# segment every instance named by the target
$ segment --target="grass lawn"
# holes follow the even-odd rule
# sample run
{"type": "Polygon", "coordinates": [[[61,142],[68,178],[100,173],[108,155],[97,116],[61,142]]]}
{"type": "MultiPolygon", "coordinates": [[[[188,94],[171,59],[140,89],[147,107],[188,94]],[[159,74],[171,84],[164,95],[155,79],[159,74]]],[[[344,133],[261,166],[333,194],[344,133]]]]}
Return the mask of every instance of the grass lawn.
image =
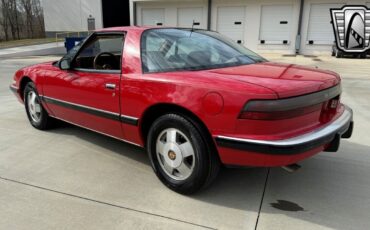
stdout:
{"type": "MultiPolygon", "coordinates": [[[[8,41],[4,41],[0,42],[0,49],[3,48],[9,48],[22,46],[33,45],[48,43],[54,42],[56,41],[55,38],[40,38],[36,39],[25,39],[8,41]]],[[[60,39],[57,41],[61,41],[64,39],[60,39]]]]}

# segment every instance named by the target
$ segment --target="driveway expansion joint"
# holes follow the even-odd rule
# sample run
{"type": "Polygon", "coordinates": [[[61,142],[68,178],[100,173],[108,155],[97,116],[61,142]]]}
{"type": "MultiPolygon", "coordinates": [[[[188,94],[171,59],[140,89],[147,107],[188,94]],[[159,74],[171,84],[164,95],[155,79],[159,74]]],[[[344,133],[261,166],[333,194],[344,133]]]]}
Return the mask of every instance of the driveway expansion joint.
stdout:
{"type": "Polygon", "coordinates": [[[255,230],[257,230],[259,219],[262,207],[265,194],[267,186],[269,176],[270,172],[270,168],[268,168],[267,171],[266,178],[264,184],[264,186],[262,194],[259,208],[257,217],[255,226],[255,230]]]}

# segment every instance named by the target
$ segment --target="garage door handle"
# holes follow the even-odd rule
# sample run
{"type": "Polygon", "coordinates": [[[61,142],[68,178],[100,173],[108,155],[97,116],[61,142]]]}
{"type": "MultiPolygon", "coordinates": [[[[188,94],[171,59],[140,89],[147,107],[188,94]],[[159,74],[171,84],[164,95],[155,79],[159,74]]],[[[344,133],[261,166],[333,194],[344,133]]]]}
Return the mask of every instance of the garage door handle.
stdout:
{"type": "Polygon", "coordinates": [[[106,85],[105,83],[105,88],[110,89],[115,89],[116,85],[117,84],[108,83],[106,85]]]}
{"type": "Polygon", "coordinates": [[[241,25],[243,23],[239,21],[237,21],[233,23],[236,25],[241,25]]]}

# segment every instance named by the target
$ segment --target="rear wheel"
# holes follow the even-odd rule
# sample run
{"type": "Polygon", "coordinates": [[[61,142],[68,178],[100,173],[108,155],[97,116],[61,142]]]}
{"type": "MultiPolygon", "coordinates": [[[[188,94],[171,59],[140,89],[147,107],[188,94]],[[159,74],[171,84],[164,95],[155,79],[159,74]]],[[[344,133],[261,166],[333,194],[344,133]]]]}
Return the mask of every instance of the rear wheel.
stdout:
{"type": "Polygon", "coordinates": [[[212,148],[207,144],[205,136],[196,123],[192,122],[188,117],[175,114],[168,114],[160,117],[155,121],[149,131],[147,142],[148,153],[153,169],[160,180],[169,188],[179,193],[186,194],[191,194],[205,187],[211,183],[216,176],[219,170],[219,162],[215,152],[212,152],[212,148]]]}
{"type": "Polygon", "coordinates": [[[41,103],[41,100],[34,84],[35,83],[29,82],[26,86],[24,92],[24,99],[25,109],[29,120],[32,126],[38,129],[43,130],[50,128],[51,128],[54,123],[54,122],[53,118],[51,118],[43,107],[41,103]]]}

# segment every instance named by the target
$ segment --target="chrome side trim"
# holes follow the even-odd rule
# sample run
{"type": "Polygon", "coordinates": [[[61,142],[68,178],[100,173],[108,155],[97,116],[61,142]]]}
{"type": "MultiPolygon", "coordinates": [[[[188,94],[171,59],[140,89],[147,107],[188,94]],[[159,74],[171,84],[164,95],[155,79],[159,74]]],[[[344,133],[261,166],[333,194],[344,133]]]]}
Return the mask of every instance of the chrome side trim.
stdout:
{"type": "Polygon", "coordinates": [[[122,117],[129,119],[135,120],[139,120],[140,119],[132,116],[130,116],[121,114],[121,118],[122,117]]]}
{"type": "Polygon", "coordinates": [[[139,118],[134,117],[121,114],[120,116],[120,120],[124,123],[130,124],[133,125],[138,125],[139,119],[139,118]]]}
{"type": "Polygon", "coordinates": [[[53,104],[82,112],[88,113],[97,116],[117,121],[128,124],[137,126],[139,121],[139,118],[134,117],[108,111],[95,108],[83,105],[65,101],[46,96],[42,96],[40,95],[43,101],[53,104]]]}
{"type": "Polygon", "coordinates": [[[89,128],[86,127],[64,119],[59,118],[55,116],[53,116],[49,114],[49,116],[54,118],[71,124],[88,130],[104,135],[110,137],[127,143],[130,144],[143,148],[143,146],[139,145],[139,144],[128,141],[127,140],[116,137],[102,132],[89,128]]]}
{"type": "Polygon", "coordinates": [[[84,108],[90,110],[104,113],[116,116],[119,116],[119,113],[116,113],[104,110],[98,109],[96,108],[83,105],[70,102],[69,102],[62,100],[46,96],[41,96],[47,100],[50,99],[48,100],[59,102],[65,104],[72,105],[72,106],[84,108]]]}
{"type": "Polygon", "coordinates": [[[322,128],[313,131],[300,136],[295,137],[287,139],[279,140],[259,140],[239,138],[232,137],[226,136],[217,136],[216,138],[220,140],[233,141],[247,144],[251,144],[266,145],[278,147],[286,147],[300,145],[313,141],[314,141],[337,132],[344,132],[347,130],[341,130],[344,126],[348,125],[352,121],[353,113],[349,107],[345,107],[345,110],[341,116],[326,126],[322,128]]]}

